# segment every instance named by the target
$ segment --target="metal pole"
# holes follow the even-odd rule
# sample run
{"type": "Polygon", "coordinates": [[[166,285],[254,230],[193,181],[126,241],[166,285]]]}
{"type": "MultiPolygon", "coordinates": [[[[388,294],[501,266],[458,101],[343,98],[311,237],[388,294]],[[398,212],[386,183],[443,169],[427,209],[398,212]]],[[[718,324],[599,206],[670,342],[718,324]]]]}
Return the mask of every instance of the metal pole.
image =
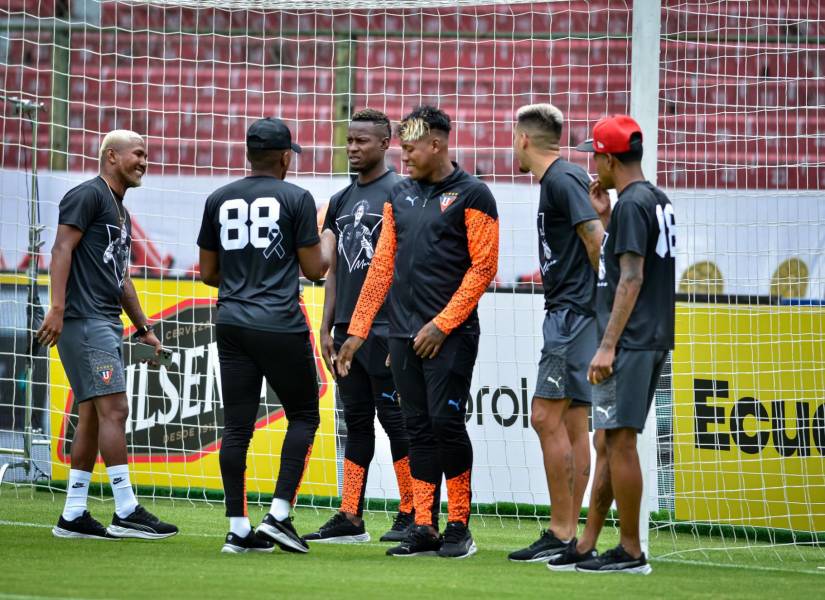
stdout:
{"type": "MultiPolygon", "coordinates": [[[[642,128],[644,154],[642,162],[643,174],[655,185],[657,180],[660,46],[661,16],[661,0],[636,0],[633,4],[633,18],[631,57],[631,82],[630,113],[642,128]]],[[[656,420],[655,404],[651,409],[643,432],[637,440],[637,445],[643,480],[643,489],[639,524],[642,549],[649,558],[649,522],[651,509],[658,510],[658,490],[656,420]]]]}
{"type": "Polygon", "coordinates": [[[0,466],[0,484],[8,468],[22,467],[31,475],[33,438],[32,421],[33,393],[33,378],[34,358],[33,353],[35,308],[33,305],[36,294],[39,259],[39,251],[43,244],[39,237],[43,229],[38,220],[37,156],[38,146],[38,122],[37,113],[44,108],[44,104],[22,98],[0,95],[0,101],[11,104],[23,119],[28,119],[32,125],[32,170],[31,191],[29,201],[30,217],[27,278],[28,291],[27,296],[29,319],[27,326],[26,384],[25,393],[23,440],[23,448],[0,448],[0,453],[22,456],[22,460],[16,463],[8,463],[0,466]]]}

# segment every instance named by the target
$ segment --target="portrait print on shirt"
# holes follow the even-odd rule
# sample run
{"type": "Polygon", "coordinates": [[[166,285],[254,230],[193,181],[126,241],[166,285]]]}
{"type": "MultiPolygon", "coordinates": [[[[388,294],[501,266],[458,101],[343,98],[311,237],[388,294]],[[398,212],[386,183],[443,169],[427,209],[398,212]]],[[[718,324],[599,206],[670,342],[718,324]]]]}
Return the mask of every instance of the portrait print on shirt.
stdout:
{"type": "Polygon", "coordinates": [[[375,251],[376,231],[380,226],[382,221],[382,215],[368,212],[371,204],[366,200],[360,200],[354,205],[350,214],[338,218],[337,223],[340,234],[338,240],[338,253],[345,258],[348,271],[351,272],[362,269],[368,269],[375,251]],[[371,226],[367,225],[367,221],[373,224],[371,226]]]}

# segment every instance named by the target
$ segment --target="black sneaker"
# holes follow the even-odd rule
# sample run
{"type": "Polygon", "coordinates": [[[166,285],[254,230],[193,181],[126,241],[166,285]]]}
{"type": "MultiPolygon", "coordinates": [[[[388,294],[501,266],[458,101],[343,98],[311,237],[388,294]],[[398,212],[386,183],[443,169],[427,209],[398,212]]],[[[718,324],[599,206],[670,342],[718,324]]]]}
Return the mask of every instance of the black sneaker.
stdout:
{"type": "Polygon", "coordinates": [[[276,543],[283,551],[301,553],[308,553],[309,547],[305,541],[298,535],[292,523],[292,518],[288,517],[281,521],[278,521],[268,512],[257,529],[258,534],[265,535],[276,543]]]}
{"type": "Polygon", "coordinates": [[[460,559],[469,557],[477,552],[477,547],[467,526],[461,522],[448,522],[444,534],[444,541],[442,547],[438,552],[438,556],[446,558],[453,558],[460,559]]]}
{"type": "Polygon", "coordinates": [[[597,551],[593,549],[580,554],[577,550],[577,540],[574,538],[562,553],[554,556],[547,561],[547,569],[554,571],[574,571],[578,563],[595,559],[598,555],[597,551]]]}
{"type": "Polygon", "coordinates": [[[150,540],[168,538],[178,533],[178,528],[174,525],[163,522],[140,505],[138,505],[130,515],[122,519],[115,512],[113,516],[112,524],[107,527],[108,534],[121,538],[137,538],[150,540]]]}
{"type": "Polygon", "coordinates": [[[581,562],[577,564],[575,570],[584,573],[626,573],[647,575],[652,572],[652,568],[647,561],[644,553],[638,558],[631,557],[620,544],[617,547],[607,551],[603,554],[586,561],[581,562]]]}
{"type": "Polygon", "coordinates": [[[257,535],[253,529],[246,537],[242,537],[231,532],[227,534],[221,553],[227,553],[236,554],[252,552],[258,552],[269,553],[274,550],[274,542],[267,538],[257,535]]]}
{"type": "Polygon", "coordinates": [[[61,538],[90,539],[116,540],[118,539],[108,533],[101,523],[94,519],[88,511],[84,511],[82,515],[73,520],[69,521],[63,518],[62,513],[59,518],[58,523],[52,530],[53,536],[61,538]]]}
{"type": "Polygon", "coordinates": [[[441,535],[433,535],[426,526],[414,526],[410,531],[406,538],[397,546],[388,549],[385,553],[389,556],[401,557],[422,556],[435,556],[441,548],[443,543],[441,535]]]}
{"type": "Polygon", "coordinates": [[[508,555],[509,560],[517,562],[546,562],[552,558],[563,553],[569,544],[561,540],[549,529],[546,529],[538,539],[527,547],[513,552],[508,555]]]}
{"type": "Polygon", "coordinates": [[[404,540],[414,526],[414,512],[407,513],[398,511],[392,526],[380,539],[381,542],[400,542],[404,540]]]}
{"type": "Polygon", "coordinates": [[[337,512],[316,532],[301,536],[305,542],[335,543],[345,544],[366,542],[370,541],[370,535],[365,529],[363,521],[357,526],[350,521],[345,514],[341,512],[337,512]]]}

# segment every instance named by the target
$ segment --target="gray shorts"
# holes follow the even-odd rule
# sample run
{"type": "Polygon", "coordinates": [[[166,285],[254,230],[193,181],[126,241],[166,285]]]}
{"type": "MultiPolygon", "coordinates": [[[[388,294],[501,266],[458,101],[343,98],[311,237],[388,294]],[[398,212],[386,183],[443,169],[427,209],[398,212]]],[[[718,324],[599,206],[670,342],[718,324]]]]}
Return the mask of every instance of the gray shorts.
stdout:
{"type": "Polygon", "coordinates": [[[79,402],[95,397],[125,392],[122,340],[123,329],[122,325],[99,319],[84,319],[72,318],[64,320],[63,329],[57,345],[59,355],[74,395],[74,401],[79,402]]]}
{"type": "Polygon", "coordinates": [[[597,343],[596,319],[592,317],[576,313],[568,309],[547,312],[543,324],[544,345],[542,349],[539,365],[535,396],[548,399],[571,399],[571,405],[589,405],[591,401],[591,386],[587,380],[588,367],[596,351],[597,343]]]}
{"type": "Polygon", "coordinates": [[[643,430],[659,379],[669,354],[668,350],[634,350],[618,348],[614,362],[613,373],[607,380],[593,387],[593,429],[606,429],[635,428],[639,433],[643,430]]]}

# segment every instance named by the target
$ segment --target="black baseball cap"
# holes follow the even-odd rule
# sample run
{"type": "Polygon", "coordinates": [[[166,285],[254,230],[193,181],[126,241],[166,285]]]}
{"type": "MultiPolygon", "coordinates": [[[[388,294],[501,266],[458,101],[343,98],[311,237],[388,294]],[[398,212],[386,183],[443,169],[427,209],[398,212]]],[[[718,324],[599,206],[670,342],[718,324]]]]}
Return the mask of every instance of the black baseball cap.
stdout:
{"type": "Polygon", "coordinates": [[[302,149],[299,145],[292,142],[292,138],[290,130],[282,120],[277,118],[267,117],[256,121],[248,128],[246,142],[248,149],[290,149],[297,153],[301,153],[302,149]]]}

